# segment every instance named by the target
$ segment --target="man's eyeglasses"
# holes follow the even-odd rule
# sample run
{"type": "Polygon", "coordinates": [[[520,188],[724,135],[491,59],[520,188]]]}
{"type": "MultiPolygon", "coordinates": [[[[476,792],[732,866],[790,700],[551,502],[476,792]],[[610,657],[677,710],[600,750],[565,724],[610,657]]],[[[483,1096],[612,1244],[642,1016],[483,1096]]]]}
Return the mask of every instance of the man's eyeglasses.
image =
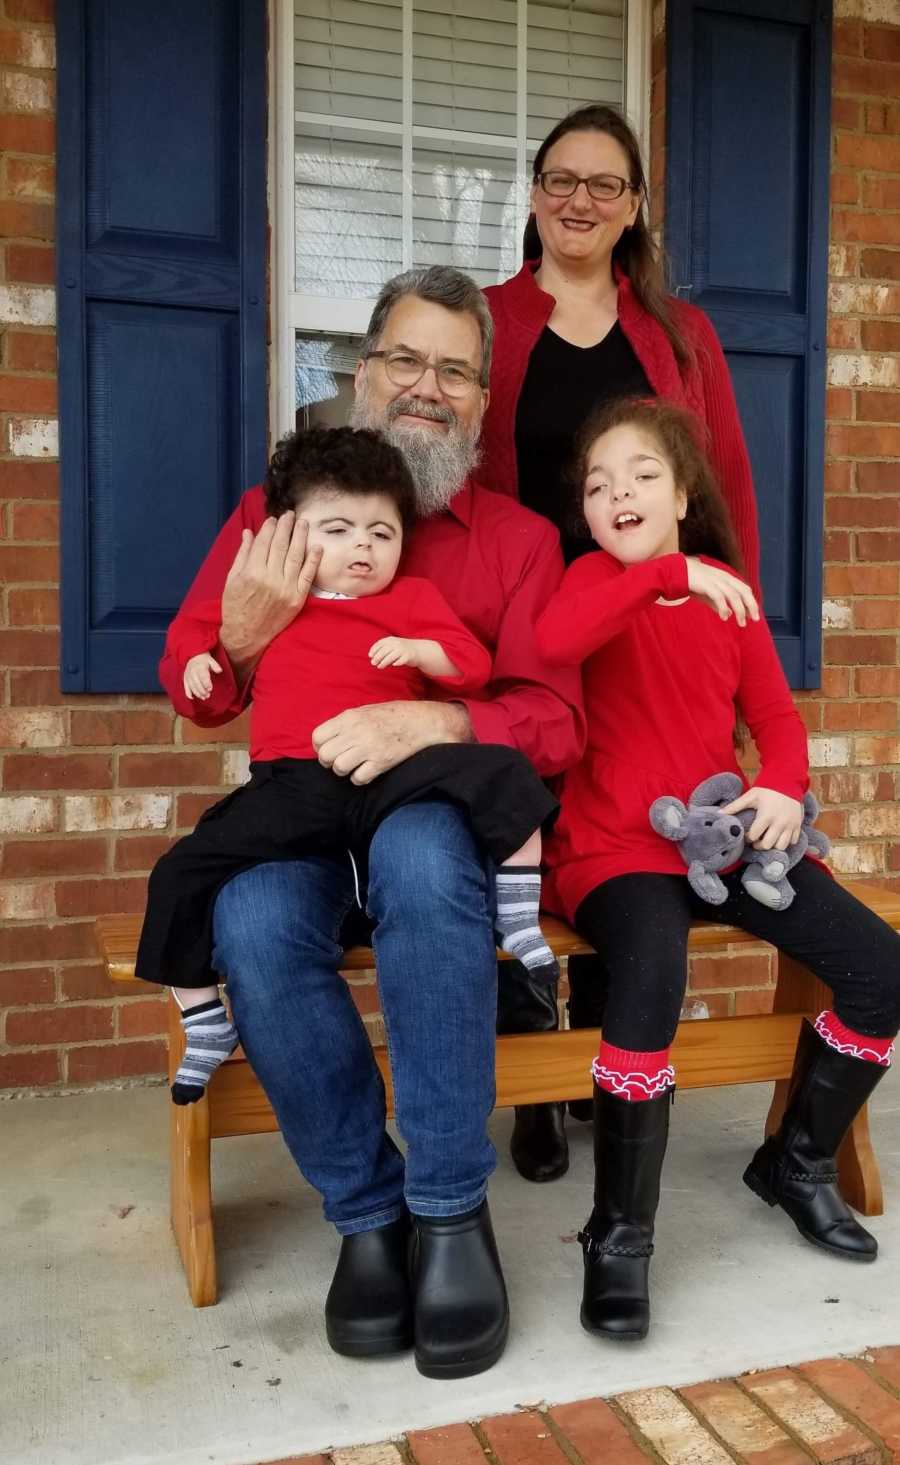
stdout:
{"type": "Polygon", "coordinates": [[[638,188],[628,180],[617,175],[607,174],[599,174],[588,177],[581,177],[562,170],[548,170],[538,174],[538,180],[543,191],[553,197],[570,197],[576,192],[579,185],[583,182],[591,198],[597,201],[613,201],[621,197],[626,190],[638,192],[638,188]]]}
{"type": "Polygon", "coordinates": [[[434,369],[438,385],[442,393],[448,397],[462,397],[480,384],[480,370],[464,363],[450,362],[434,363],[416,353],[403,349],[369,351],[365,359],[377,358],[382,360],[389,380],[398,387],[412,387],[418,383],[429,367],[434,369]]]}

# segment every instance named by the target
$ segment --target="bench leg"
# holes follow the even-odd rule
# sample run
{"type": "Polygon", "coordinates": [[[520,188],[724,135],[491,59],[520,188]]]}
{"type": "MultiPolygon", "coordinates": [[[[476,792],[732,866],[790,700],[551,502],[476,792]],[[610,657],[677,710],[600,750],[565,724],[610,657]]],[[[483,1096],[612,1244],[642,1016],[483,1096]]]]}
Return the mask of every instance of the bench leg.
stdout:
{"type": "MultiPolygon", "coordinates": [[[[837,1158],[841,1193],[849,1205],[865,1216],[883,1214],[883,1192],[879,1168],[869,1134],[867,1106],[863,1106],[840,1147],[837,1158]]],[[[797,962],[779,952],[778,959],[778,975],[774,1006],[775,1011],[797,1011],[814,1015],[831,1004],[831,991],[797,962]]],[[[773,1097],[767,1117],[765,1131],[767,1137],[776,1131],[780,1125],[794,1078],[775,1082],[773,1097]]]]}
{"type": "MultiPolygon", "coordinates": [[[[170,1103],[170,1186],[171,1222],[183,1263],[193,1304],[198,1307],[213,1305],[217,1300],[217,1279],[212,1215],[210,1115],[208,1097],[183,1107],[170,1103]]],[[[170,1081],[174,1078],[183,1049],[183,1033],[176,1003],[170,1001],[169,1059],[170,1081]]]]}

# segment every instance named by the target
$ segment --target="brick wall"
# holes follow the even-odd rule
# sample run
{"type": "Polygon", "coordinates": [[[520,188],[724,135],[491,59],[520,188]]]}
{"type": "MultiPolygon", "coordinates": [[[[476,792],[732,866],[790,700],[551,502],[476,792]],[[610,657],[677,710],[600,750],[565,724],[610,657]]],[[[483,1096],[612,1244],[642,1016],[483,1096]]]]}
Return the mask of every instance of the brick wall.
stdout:
{"type": "MultiPolygon", "coordinates": [[[[85,1084],[159,1074],[164,1060],[162,1004],[152,995],[123,997],[105,981],[95,956],[90,925],[96,913],[141,909],[148,869],[177,832],[186,831],[223,787],[241,780],[246,766],[240,725],[217,737],[174,719],[162,697],[64,697],[58,692],[57,472],[53,235],[54,57],[51,0],[0,0],[0,841],[0,1090],[85,1084]]],[[[800,700],[812,737],[815,779],[840,870],[900,881],[900,824],[895,799],[900,760],[898,638],[900,618],[900,161],[900,79],[900,0],[837,0],[828,465],[826,520],[825,678],[822,690],[800,700]]],[[[713,1015],[763,1010],[771,1003],[771,959],[744,949],[735,957],[706,956],[693,962],[689,1005],[713,1015]]],[[[654,224],[661,223],[665,96],[663,6],[658,0],[654,17],[651,129],[654,224]]],[[[380,1030],[375,989],[364,979],[353,990],[376,1038],[380,1030]]]]}

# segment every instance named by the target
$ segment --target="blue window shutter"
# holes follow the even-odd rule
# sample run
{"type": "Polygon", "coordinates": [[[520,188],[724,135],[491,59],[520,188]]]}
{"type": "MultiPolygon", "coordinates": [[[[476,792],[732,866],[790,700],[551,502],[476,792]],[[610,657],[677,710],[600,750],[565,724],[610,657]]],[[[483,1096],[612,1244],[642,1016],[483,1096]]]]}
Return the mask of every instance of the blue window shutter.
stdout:
{"type": "Polygon", "coordinates": [[[727,355],[752,462],[760,525],[763,588],[767,615],[790,683],[799,689],[820,685],[830,110],[831,0],[668,0],[666,245],[680,292],[709,314],[727,355]]]}
{"type": "Polygon", "coordinates": [[[266,8],[262,0],[58,0],[58,243],[62,592],[61,688],[66,692],[159,692],[156,670],[166,628],[220,525],[247,486],[263,476],[267,449],[266,261],[266,8]]]}

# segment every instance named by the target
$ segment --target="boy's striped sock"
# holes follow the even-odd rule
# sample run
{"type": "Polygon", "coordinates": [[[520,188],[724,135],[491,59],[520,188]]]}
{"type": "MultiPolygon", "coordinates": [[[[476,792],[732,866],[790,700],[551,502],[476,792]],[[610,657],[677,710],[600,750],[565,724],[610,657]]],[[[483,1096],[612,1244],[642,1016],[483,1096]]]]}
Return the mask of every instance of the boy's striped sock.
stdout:
{"type": "Polygon", "coordinates": [[[221,1001],[217,998],[181,1011],[181,1019],[186,1039],[186,1048],[178,1068],[171,1090],[173,1101],[180,1106],[192,1103],[203,1097],[207,1085],[212,1075],[239,1044],[238,1034],[221,1001]]]}
{"type": "Polygon", "coordinates": [[[549,982],[557,980],[559,975],[558,965],[542,933],[539,922],[539,912],[541,889],[541,876],[539,867],[516,866],[508,865],[499,867],[496,876],[496,891],[497,907],[495,925],[502,949],[522,962],[531,974],[549,982]]]}

